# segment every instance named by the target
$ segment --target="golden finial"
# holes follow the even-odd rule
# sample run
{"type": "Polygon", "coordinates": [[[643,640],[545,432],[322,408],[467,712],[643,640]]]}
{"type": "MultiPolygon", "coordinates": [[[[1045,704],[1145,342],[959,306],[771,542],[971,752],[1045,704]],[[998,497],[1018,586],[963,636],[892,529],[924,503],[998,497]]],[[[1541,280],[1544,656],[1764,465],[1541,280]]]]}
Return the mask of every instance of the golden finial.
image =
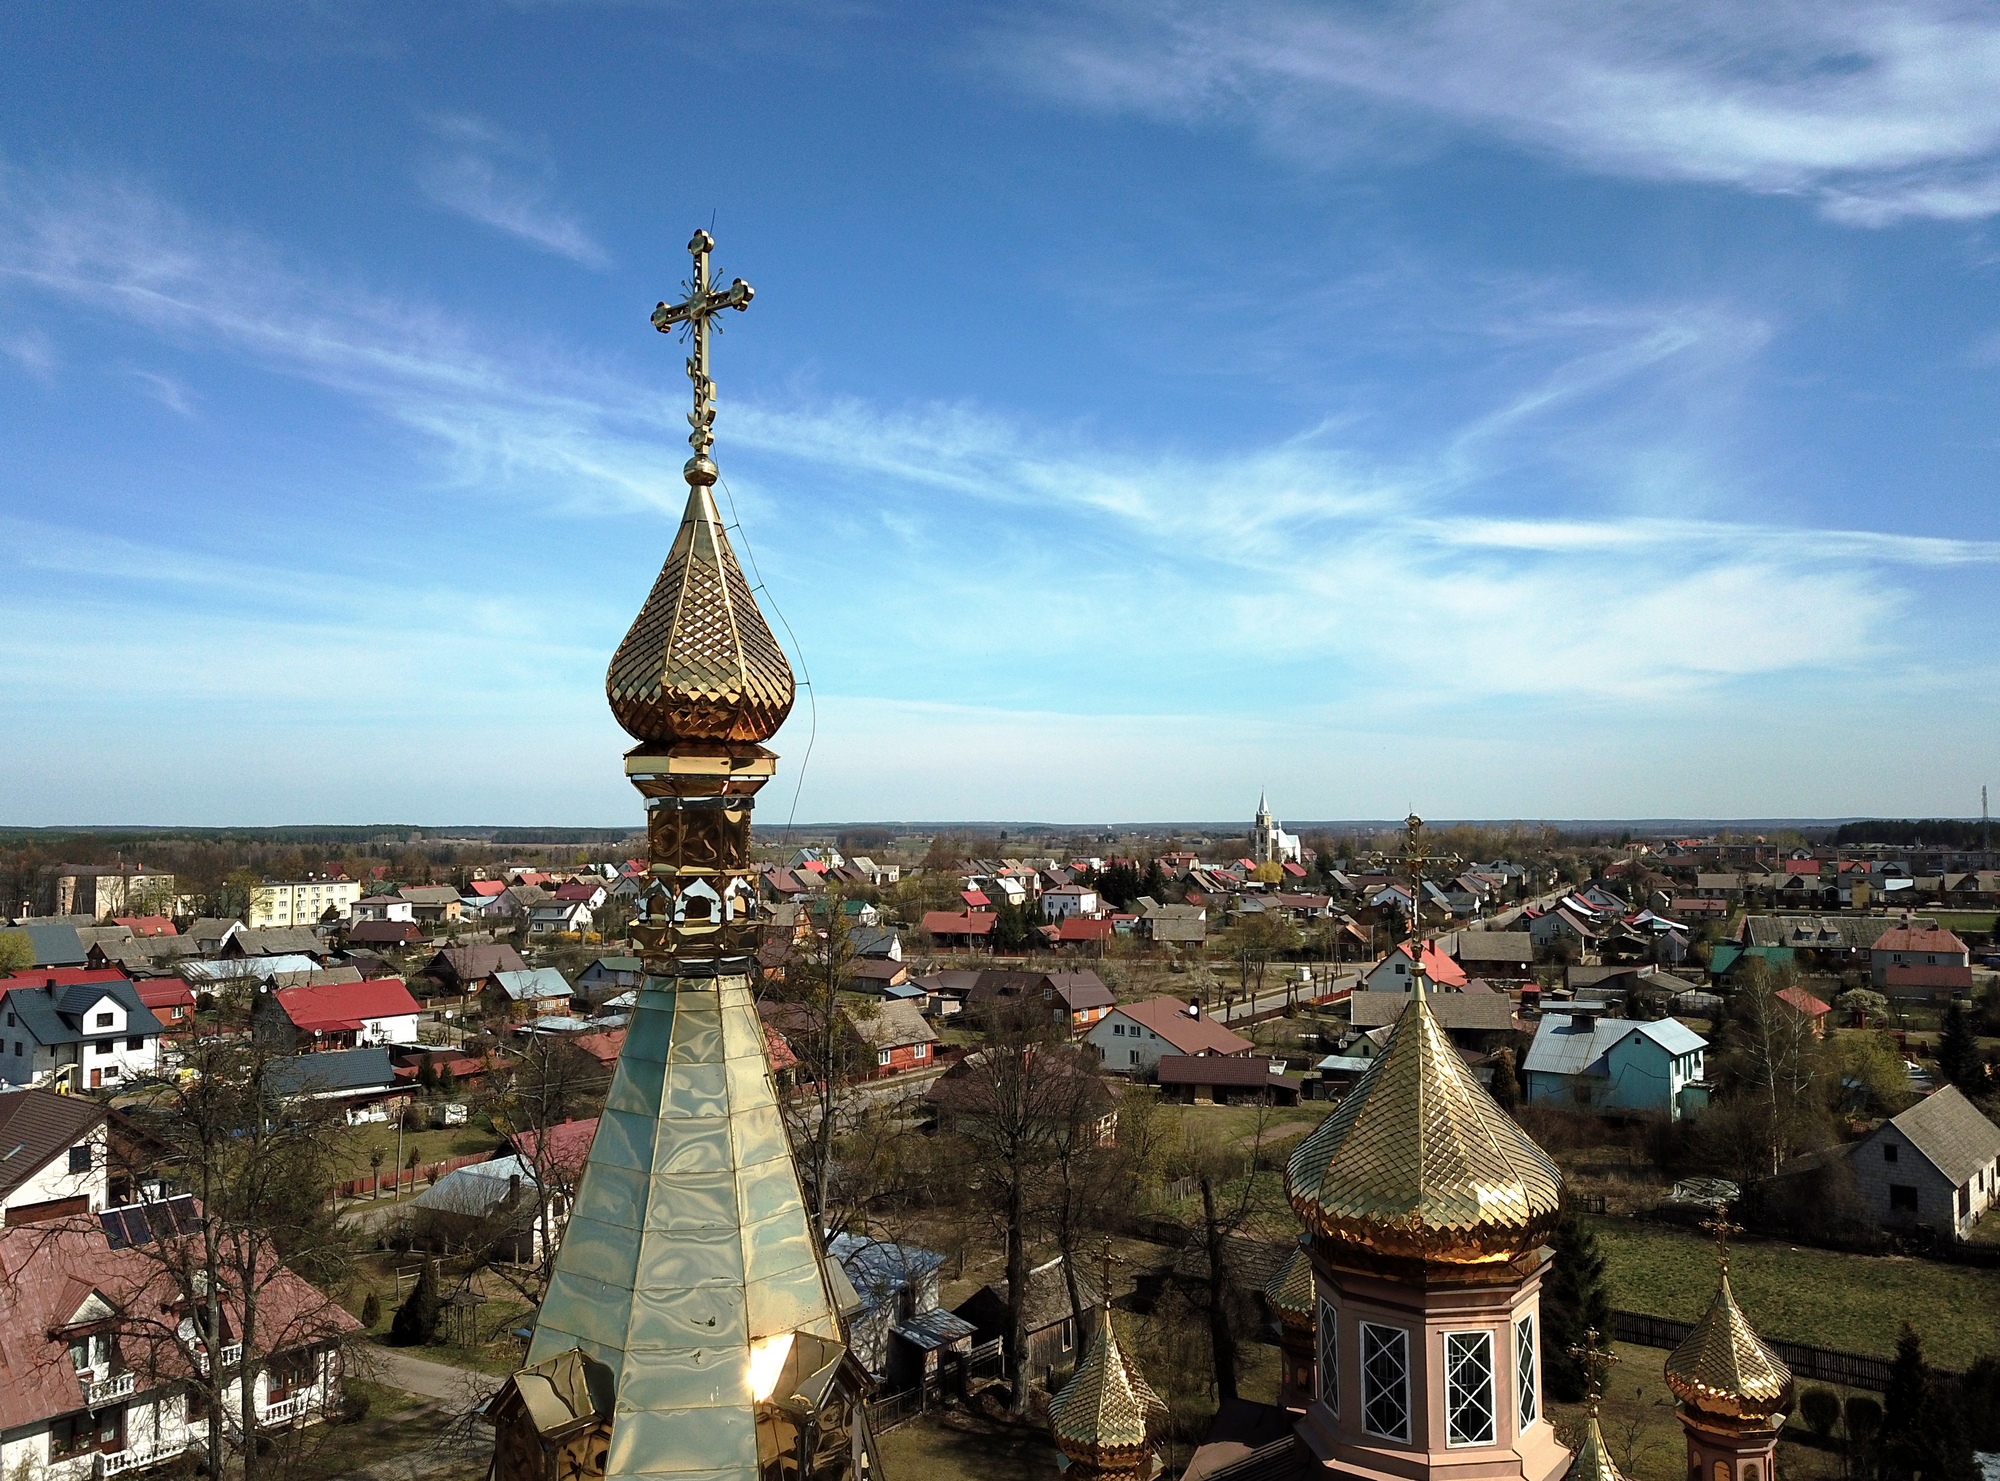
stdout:
{"type": "Polygon", "coordinates": [[[1599,1419],[1600,1398],[1610,1366],[1621,1360],[1608,1345],[1599,1347],[1597,1329],[1589,1328],[1583,1343],[1569,1348],[1567,1352],[1585,1365],[1588,1391],[1588,1411],[1581,1442],[1564,1481],[1624,1481],[1604,1442],[1599,1419]]]}
{"type": "Polygon", "coordinates": [[[710,489],[720,476],[708,452],[713,445],[714,383],[709,374],[709,337],[721,312],[746,309],[754,293],[742,279],[718,289],[708,267],[713,239],[703,230],[688,245],[694,261],[683,302],[658,305],[651,320],[662,333],[679,329],[693,341],[686,367],[693,386],[690,444],[695,452],[683,469],[690,490],[681,524],[664,566],[637,619],[615,653],[606,680],[607,697],[618,723],[642,744],[667,747],[677,742],[756,744],[772,737],[787,716],[796,694],[792,671],[760,611],[727,537],[710,489]]]}
{"type": "Polygon", "coordinates": [[[1736,1419],[1763,1420],[1781,1412],[1789,1401],[1794,1379],[1788,1367],[1759,1337],[1735,1301],[1729,1277],[1727,1238],[1743,1229],[1727,1220],[1727,1201],[1716,1200],[1713,1217],[1701,1226],[1717,1235],[1718,1289],[1707,1311],[1667,1359],[1664,1377],[1674,1395],[1695,1411],[1736,1419]]]}
{"type": "Polygon", "coordinates": [[[1049,1423],[1058,1447],[1083,1476],[1138,1481],[1151,1474],[1151,1429],[1166,1407],[1125,1353],[1114,1332],[1111,1298],[1111,1267],[1115,1259],[1108,1236],[1101,1247],[1102,1312],[1087,1351],[1068,1384],[1049,1401],[1049,1423]]]}

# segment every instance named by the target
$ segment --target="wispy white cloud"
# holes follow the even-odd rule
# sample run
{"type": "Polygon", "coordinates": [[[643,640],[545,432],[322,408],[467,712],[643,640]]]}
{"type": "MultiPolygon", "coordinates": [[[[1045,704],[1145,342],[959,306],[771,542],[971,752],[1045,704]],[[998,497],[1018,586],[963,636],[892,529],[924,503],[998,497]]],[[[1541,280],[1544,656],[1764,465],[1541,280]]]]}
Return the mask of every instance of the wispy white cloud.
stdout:
{"type": "MultiPolygon", "coordinates": [[[[938,623],[938,611],[1048,614],[1217,686],[1217,708],[1266,668],[1302,709],[1333,693],[1367,704],[1414,684],[1450,696],[1631,705],[1698,697],[1759,676],[1833,687],[1907,649],[1901,621],[1930,575],[2000,562],[1994,543],[1767,524],[1703,513],[1725,501],[1681,489],[1661,511],[1617,485],[1646,486],[1657,450],[1608,439],[1594,455],[1595,512],[1489,506],[1492,475],[1612,390],[1638,391],[1754,357],[1769,331],[1696,305],[1572,315],[1570,349],[1432,446],[1389,456],[1346,448],[1328,428],[1246,450],[1117,448],[1077,427],[1038,427],[972,404],[884,409],[857,401],[727,402],[724,459],[745,498],[774,501],[782,484],[816,491],[754,529],[781,585],[823,604],[815,635],[834,688],[871,670],[879,632],[901,633],[903,668],[950,674],[993,695],[1014,681],[984,622],[938,623]],[[878,539],[887,527],[903,550],[897,581],[858,594],[844,564],[830,582],[828,551],[878,539]]],[[[430,438],[465,484],[595,513],[678,509],[679,413],[656,388],[438,312],[286,264],[262,244],[208,229],[142,191],[100,181],[34,181],[0,176],[0,279],[145,327],[176,344],[215,347],[333,389],[430,438]]],[[[1076,710],[1107,711],[1129,702],[1092,677],[1103,666],[1087,646],[1038,657],[1021,686],[1059,680],[1076,710]]],[[[1562,316],[1546,314],[1535,332],[1559,347],[1562,316]]]]}
{"type": "Polygon", "coordinates": [[[1665,6],[1630,0],[1447,0],[1424,6],[1318,6],[1283,0],[1147,4],[1113,0],[1084,11],[1068,7],[1019,24],[993,54],[1028,84],[1069,100],[1190,120],[1252,120],[1274,147],[1326,162],[1411,149],[1407,119],[1424,117],[1490,134],[1599,172],[1813,196],[1834,220],[1877,226],[1909,217],[1969,220],[2000,212],[2000,15],[1946,0],[1884,5],[1871,0],[1788,0],[1755,6],[1708,0],[1665,6]]]}
{"type": "Polygon", "coordinates": [[[610,256],[575,217],[555,203],[555,166],[545,146],[534,145],[473,116],[453,115],[434,122],[434,145],[418,165],[417,180],[422,190],[434,203],[518,238],[542,250],[596,269],[608,266],[610,256]]]}
{"type": "Polygon", "coordinates": [[[128,368],[127,373],[138,382],[143,393],[182,417],[191,418],[195,415],[194,393],[178,380],[162,373],[136,368],[128,368]]]}
{"type": "Polygon", "coordinates": [[[57,362],[56,349],[47,334],[37,329],[26,329],[8,333],[0,331],[0,351],[33,377],[46,382],[51,379],[57,362]]]}

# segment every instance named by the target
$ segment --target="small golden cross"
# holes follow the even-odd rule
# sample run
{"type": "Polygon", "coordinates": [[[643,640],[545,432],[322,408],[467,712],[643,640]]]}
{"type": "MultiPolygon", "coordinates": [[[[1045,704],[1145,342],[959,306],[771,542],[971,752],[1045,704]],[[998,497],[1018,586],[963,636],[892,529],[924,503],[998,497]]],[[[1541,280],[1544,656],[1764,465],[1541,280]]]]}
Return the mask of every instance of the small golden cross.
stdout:
{"type": "Polygon", "coordinates": [[[658,303],[650,321],[663,334],[679,329],[692,336],[693,350],[685,365],[694,390],[694,405],[688,419],[693,430],[688,440],[696,455],[688,464],[689,482],[714,483],[714,468],[707,455],[713,443],[714,384],[709,375],[709,336],[714,316],[726,309],[745,310],[755,294],[753,288],[739,277],[728,288],[718,290],[709,270],[709,255],[715,244],[708,231],[700,230],[687,246],[694,262],[691,277],[683,285],[688,296],[678,304],[658,303]],[[695,478],[694,473],[706,470],[708,478],[695,478]]]}
{"type": "Polygon", "coordinates": [[[1727,1242],[1730,1235],[1743,1232],[1743,1226],[1731,1223],[1727,1217],[1728,1204],[1724,1201],[1718,1201],[1713,1205],[1714,1215],[1711,1219],[1703,1221],[1699,1226],[1716,1234],[1718,1259],[1722,1270],[1726,1273],[1728,1268],[1728,1249],[1727,1242]]]}
{"type": "Polygon", "coordinates": [[[1585,1367],[1590,1412],[1593,1417],[1597,1415],[1600,1398],[1611,1367],[1623,1359],[1607,1344],[1601,1347],[1598,1342],[1599,1334],[1595,1327],[1587,1329],[1583,1344],[1571,1346],[1567,1351],[1569,1355],[1579,1360],[1585,1367]]]}

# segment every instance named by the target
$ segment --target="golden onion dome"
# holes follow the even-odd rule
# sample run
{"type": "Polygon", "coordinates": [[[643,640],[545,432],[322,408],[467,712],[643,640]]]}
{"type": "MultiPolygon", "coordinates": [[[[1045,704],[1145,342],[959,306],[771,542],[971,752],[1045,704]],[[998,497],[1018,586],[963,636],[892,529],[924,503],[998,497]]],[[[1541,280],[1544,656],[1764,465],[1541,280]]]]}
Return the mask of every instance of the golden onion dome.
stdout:
{"type": "Polygon", "coordinates": [[[1103,1307],[1087,1352],[1068,1384],[1049,1402],[1049,1422],[1057,1446],[1070,1461],[1104,1471],[1134,1467],[1151,1453],[1150,1426],[1167,1411],[1165,1405],[1124,1353],[1116,1337],[1109,1303],[1103,1307]]]}
{"type": "Polygon", "coordinates": [[[1552,1234],[1559,1214],[1561,1174],[1547,1156],[1481,1087],[1434,1017],[1419,978],[1411,1000],[1379,1056],[1328,1118],[1293,1151],[1286,1168],[1287,1192],[1293,1207],[1314,1235],[1386,1256],[1459,1267],[1509,1261],[1543,1245],[1552,1234]]]}
{"type": "Polygon", "coordinates": [[[1793,1373],[1757,1335],[1734,1300],[1725,1265],[1715,1297],[1704,1316],[1666,1360],[1664,1381],[1677,1398],[1697,1412],[1719,1418],[1762,1421],[1783,1412],[1789,1405],[1793,1384],[1793,1373]]]}
{"type": "Polygon", "coordinates": [[[727,537],[707,485],[694,481],[670,555],[638,617],[614,654],[606,680],[607,695],[618,723],[639,742],[665,746],[677,741],[762,742],[777,732],[796,698],[793,673],[760,612],[727,537]]]}
{"type": "Polygon", "coordinates": [[[1309,1236],[1302,1236],[1296,1248],[1263,1288],[1266,1299],[1283,1324],[1290,1327],[1312,1329],[1316,1324],[1316,1289],[1309,1251],[1309,1236]]]}
{"type": "Polygon", "coordinates": [[[1564,1481],[1626,1481],[1607,1451],[1596,1412],[1588,1416],[1582,1442],[1565,1474],[1564,1481]]]}

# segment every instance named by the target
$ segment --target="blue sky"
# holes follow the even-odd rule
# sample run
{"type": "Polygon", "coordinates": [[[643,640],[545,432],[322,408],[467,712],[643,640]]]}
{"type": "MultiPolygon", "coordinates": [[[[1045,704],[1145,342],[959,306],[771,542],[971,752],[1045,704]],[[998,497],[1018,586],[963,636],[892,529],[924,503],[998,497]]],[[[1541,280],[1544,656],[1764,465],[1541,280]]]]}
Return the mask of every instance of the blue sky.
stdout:
{"type": "MultiPolygon", "coordinates": [[[[637,4],[23,4],[0,12],[0,479],[0,687],[11,722],[0,815],[8,823],[613,822],[634,817],[602,671],[664,556],[684,494],[681,350],[646,323],[685,274],[689,232],[714,220],[718,269],[758,289],[717,347],[718,457],[767,590],[802,645],[818,708],[800,818],[1234,818],[1265,784],[1286,818],[1968,814],[1996,761],[2000,515],[1994,480],[2000,335],[2000,17],[1977,5],[1547,3],[690,7],[637,4]]],[[[788,813],[812,722],[802,699],[761,817],[788,813]]]]}

